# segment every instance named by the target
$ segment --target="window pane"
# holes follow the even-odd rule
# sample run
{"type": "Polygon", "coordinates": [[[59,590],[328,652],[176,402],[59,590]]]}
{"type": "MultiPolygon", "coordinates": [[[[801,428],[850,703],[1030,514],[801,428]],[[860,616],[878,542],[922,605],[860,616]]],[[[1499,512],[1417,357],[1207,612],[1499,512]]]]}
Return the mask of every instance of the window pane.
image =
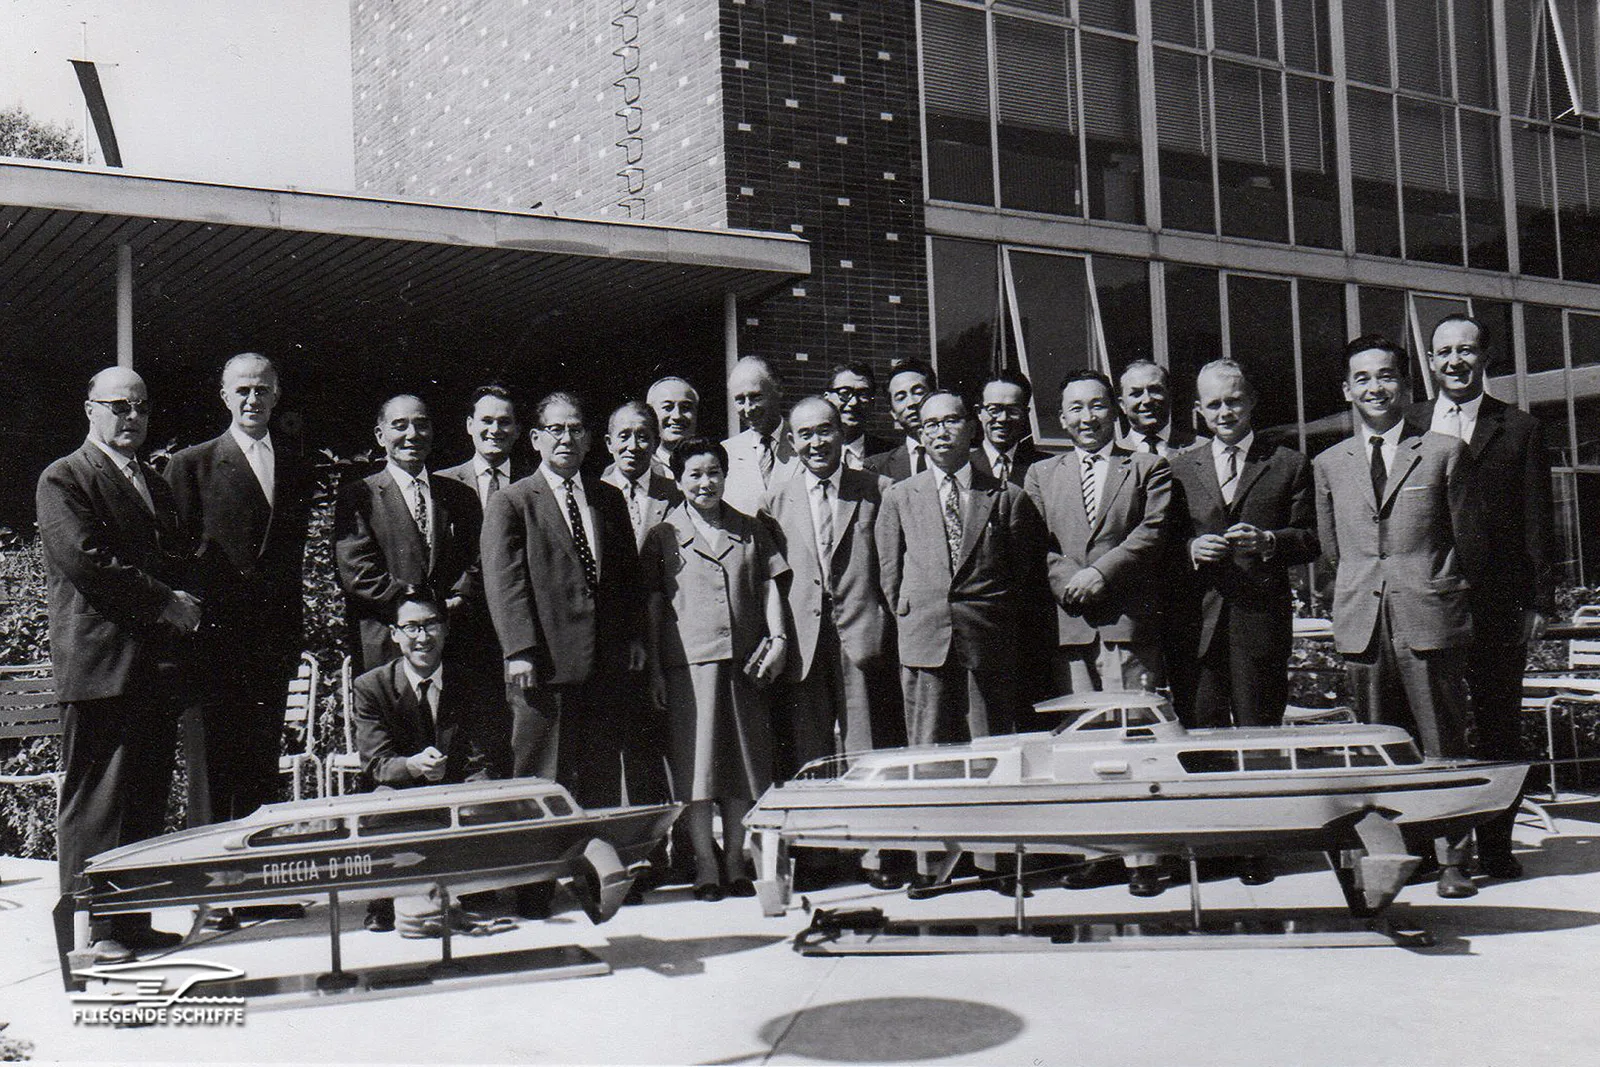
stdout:
{"type": "Polygon", "coordinates": [[[1203,17],[1199,0],[1161,0],[1152,4],[1152,22],[1155,40],[1201,48],[1204,43],[1203,17]]]}
{"type": "Polygon", "coordinates": [[[1548,75],[1543,60],[1544,37],[1533,34],[1536,22],[1543,22],[1542,3],[1510,3],[1505,6],[1505,16],[1508,69],[1512,115],[1549,119],[1546,93],[1542,89],[1542,81],[1548,75]]]}
{"type": "Polygon", "coordinates": [[[1479,269],[1507,271],[1505,214],[1502,203],[1497,119],[1493,116],[1460,110],[1462,180],[1466,211],[1468,265],[1479,269]]]}
{"type": "MultiPolygon", "coordinates": [[[[1374,286],[1361,286],[1358,290],[1361,334],[1380,334],[1409,349],[1409,333],[1404,291],[1374,286]]],[[[1340,368],[1340,378],[1344,377],[1344,369],[1340,368]]]]}
{"type": "Polygon", "coordinates": [[[1214,40],[1216,48],[1271,60],[1278,59],[1275,1],[1271,0],[1213,0],[1214,40]]]}
{"type": "MultiPolygon", "coordinates": [[[[1154,359],[1150,302],[1149,265],[1144,261],[1097,255],[1091,263],[1101,321],[1101,329],[1114,379],[1132,361],[1154,359]]],[[[1047,383],[1052,390],[1055,383],[1047,383]]]]}
{"type": "Polygon", "coordinates": [[[1185,751],[1178,753],[1178,761],[1186,773],[1224,773],[1237,771],[1239,767],[1239,753],[1235,751],[1185,751]]]}
{"type": "Polygon", "coordinates": [[[1357,251],[1396,258],[1400,257],[1399,214],[1395,175],[1392,106],[1390,96],[1352,88],[1348,93],[1353,195],[1357,251]]]}
{"type": "Polygon", "coordinates": [[[1289,119],[1289,152],[1292,171],[1292,194],[1296,242],[1302,245],[1338,249],[1341,243],[1332,84],[1316,80],[1290,76],[1287,80],[1289,119]]]}
{"type": "Polygon", "coordinates": [[[1532,373],[1564,369],[1565,364],[1562,313],[1560,308],[1538,305],[1524,304],[1524,333],[1526,345],[1526,372],[1532,373]]]}
{"type": "MultiPolygon", "coordinates": [[[[1600,396],[1591,396],[1574,399],[1573,416],[1577,440],[1577,465],[1600,466],[1600,396]]],[[[1600,556],[1589,556],[1586,551],[1585,557],[1591,568],[1600,567],[1600,556]]],[[[1592,501],[1586,505],[1587,510],[1593,511],[1598,502],[1592,501]]],[[[1600,482],[1595,482],[1593,487],[1600,490],[1600,482]]],[[[1580,479],[1580,495],[1584,485],[1580,479]]]]}
{"type": "Polygon", "coordinates": [[[458,813],[459,824],[463,827],[470,827],[536,820],[544,817],[544,810],[535,799],[528,798],[514,800],[487,802],[460,806],[458,813]]]}
{"type": "Polygon", "coordinates": [[[1298,769],[1320,769],[1341,768],[1347,765],[1346,751],[1343,747],[1325,746],[1327,747],[1299,748],[1295,750],[1295,762],[1298,769]]]}
{"type": "MultiPolygon", "coordinates": [[[[1348,339],[1345,322],[1344,287],[1341,283],[1302,281],[1297,282],[1299,306],[1300,344],[1308,445],[1313,423],[1331,416],[1348,420],[1348,407],[1342,396],[1341,385],[1344,375],[1342,348],[1348,339]]],[[[1346,435],[1347,421],[1324,432],[1330,444],[1346,435]]]]}
{"type": "Polygon", "coordinates": [[[1139,224],[1145,222],[1136,49],[1134,43],[1085,33],[1080,35],[1084,104],[1084,128],[1090,215],[1094,218],[1139,224]]]}
{"type": "Polygon", "coordinates": [[[1175,424],[1193,425],[1194,380],[1200,366],[1222,356],[1219,277],[1217,270],[1198,267],[1183,267],[1168,265],[1165,269],[1165,281],[1173,420],[1175,424]]]}
{"type": "Polygon", "coordinates": [[[1065,16],[1067,12],[1067,0],[1001,0],[1002,5],[1030,11],[1033,11],[1060,16],[1065,16]]]}
{"type": "MultiPolygon", "coordinates": [[[[1600,316],[1587,314],[1569,313],[1568,318],[1568,337],[1570,348],[1570,366],[1575,368],[1600,364],[1600,316]]],[[[1574,392],[1580,396],[1590,392],[1579,384],[1575,373],[1574,392]]]]}
{"type": "Polygon", "coordinates": [[[1399,0],[1394,6],[1396,39],[1403,43],[1399,73],[1400,87],[1439,96],[1452,96],[1448,64],[1446,0],[1399,0]]]}
{"type": "Polygon", "coordinates": [[[1293,437],[1298,421],[1297,388],[1295,383],[1293,320],[1290,283],[1286,280],[1229,275],[1227,280],[1229,337],[1231,357],[1243,366],[1257,396],[1254,424],[1258,429],[1276,429],[1293,437]]]}
{"type": "Polygon", "coordinates": [[[1163,227],[1214,233],[1210,151],[1211,142],[1208,111],[1209,82],[1203,58],[1159,50],[1155,54],[1157,113],[1160,151],[1159,156],[1163,227]]]}
{"type": "Polygon", "coordinates": [[[932,294],[937,332],[935,351],[936,366],[942,383],[958,392],[982,383],[996,366],[996,323],[1000,313],[996,248],[981,242],[935,239],[932,243],[932,294]]]}
{"type": "Polygon", "coordinates": [[[1517,389],[1515,379],[1515,362],[1511,354],[1512,332],[1511,305],[1505,302],[1474,298],[1471,302],[1471,314],[1484,324],[1487,334],[1487,343],[1484,347],[1487,378],[1486,387],[1496,398],[1513,405],[1517,403],[1517,389]]]}
{"type": "Polygon", "coordinates": [[[1600,200],[1600,144],[1592,134],[1573,134],[1564,130],[1553,139],[1555,170],[1560,221],[1560,241],[1563,277],[1569,280],[1600,283],[1600,215],[1593,209],[1600,200]]]}
{"type": "Polygon", "coordinates": [[[964,760],[958,759],[919,763],[913,766],[913,779],[918,780],[944,780],[962,778],[966,776],[964,760]]]}
{"type": "Polygon", "coordinates": [[[1080,215],[1075,104],[1065,30],[1060,27],[996,15],[994,23],[997,77],[999,158],[1002,206],[1063,215],[1080,215]]]}
{"type": "Polygon", "coordinates": [[[277,825],[253,832],[245,841],[248,846],[253,847],[311,843],[341,839],[348,835],[344,818],[318,818],[277,825]]]}
{"type": "MultiPolygon", "coordinates": [[[[1493,46],[1491,5],[1489,0],[1454,0],[1455,10],[1454,26],[1455,40],[1454,54],[1457,83],[1457,99],[1462,103],[1485,107],[1495,107],[1493,71],[1493,46]]],[[[1507,3],[1507,18],[1511,18],[1510,9],[1531,5],[1507,3]]],[[[1510,69],[1517,69],[1514,60],[1510,69]]]]}
{"type": "Polygon", "coordinates": [[[928,185],[931,198],[983,204],[994,203],[988,103],[989,96],[987,50],[983,14],[927,2],[922,6],[923,88],[927,127],[928,185]]]}
{"type": "Polygon", "coordinates": [[[1578,581],[1586,585],[1600,585],[1600,474],[1588,472],[1577,472],[1573,479],[1576,489],[1577,502],[1578,558],[1578,581]]]}
{"type": "Polygon", "coordinates": [[[1286,62],[1291,68],[1322,73],[1331,73],[1331,64],[1328,33],[1328,14],[1326,0],[1283,0],[1284,39],[1287,53],[1286,62]]]}
{"type": "Polygon", "coordinates": [[[1244,770],[1251,771],[1285,770],[1291,767],[1290,749],[1245,749],[1242,753],[1244,770]]]}
{"type": "Polygon", "coordinates": [[[1515,158],[1515,182],[1522,271],[1526,273],[1552,278],[1559,277],[1552,160],[1548,130],[1544,128],[1529,129],[1514,123],[1512,133],[1512,145],[1515,158]]]}
{"type": "Polygon", "coordinates": [[[360,836],[368,836],[425,832],[447,829],[451,826],[451,813],[448,807],[416,810],[402,810],[363,815],[358,818],[357,831],[360,836]]]}
{"type": "Polygon", "coordinates": [[[1007,250],[1015,293],[1024,370],[1038,386],[1035,401],[1041,439],[1063,439],[1060,423],[1060,396],[1055,386],[1072,369],[1101,366],[1092,339],[1092,318],[1088,294],[1086,262],[1077,257],[1007,250]]]}
{"type": "Polygon", "coordinates": [[[1453,264],[1463,263],[1460,205],[1458,196],[1457,143],[1452,109],[1402,98],[1398,102],[1398,111],[1405,220],[1405,252],[1408,259],[1453,264]]]}
{"type": "Polygon", "coordinates": [[[1085,25],[1133,33],[1135,29],[1134,5],[1124,0],[1079,0],[1078,6],[1080,22],[1085,25]]]}
{"type": "Polygon", "coordinates": [[[1348,78],[1382,86],[1391,86],[1390,76],[1387,3],[1383,0],[1344,0],[1345,53],[1348,78]]]}
{"type": "Polygon", "coordinates": [[[1214,67],[1217,89],[1217,132],[1218,174],[1223,234],[1286,243],[1288,239],[1288,217],[1285,181],[1280,77],[1277,72],[1217,61],[1214,67]]]}

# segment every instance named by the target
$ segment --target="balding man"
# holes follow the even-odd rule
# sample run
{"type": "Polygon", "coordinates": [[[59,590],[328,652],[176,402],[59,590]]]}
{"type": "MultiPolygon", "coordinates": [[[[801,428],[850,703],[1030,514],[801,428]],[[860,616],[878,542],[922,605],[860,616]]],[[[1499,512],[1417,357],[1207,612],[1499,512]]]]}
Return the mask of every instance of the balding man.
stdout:
{"type": "Polygon", "coordinates": [[[659,429],[659,441],[654,459],[654,473],[671,481],[675,480],[671,472],[671,455],[682,442],[695,436],[698,431],[698,393],[694,386],[681,377],[669,376],[659,379],[650,386],[646,396],[646,403],[656,415],[659,429]]]}
{"type": "Polygon", "coordinates": [[[341,492],[334,519],[335,556],[346,603],[346,618],[363,670],[370,670],[393,659],[398,652],[390,637],[390,626],[402,595],[411,586],[426,588],[442,601],[454,620],[470,614],[481,605],[481,576],[477,558],[482,509],[474,490],[455,480],[430,477],[426,464],[433,445],[433,424],[426,405],[414,395],[398,395],[385,402],[373,432],[387,459],[384,469],[347,485],[341,492]]]}
{"type": "Polygon", "coordinates": [[[1129,451],[1168,457],[1194,443],[1194,432],[1175,424],[1173,419],[1169,372],[1167,368],[1149,360],[1135,360],[1126,366],[1119,378],[1119,405],[1126,423],[1126,432],[1119,436],[1119,444],[1129,451]]]}
{"type": "Polygon", "coordinates": [[[221,398],[231,416],[229,427],[218,437],[175,453],[165,472],[174,494],[179,520],[200,549],[197,588],[208,609],[194,646],[203,669],[195,673],[197,704],[186,717],[184,739],[189,778],[189,825],[241,818],[278,796],[281,741],[287,685],[296,668],[302,641],[302,572],[312,480],[311,470],[290,443],[272,434],[270,421],[280,398],[279,378],[271,361],[257,353],[245,353],[229,358],[222,372],[221,398]]]}
{"type": "MultiPolygon", "coordinates": [[[[39,478],[37,512],[48,593],[51,655],[57,695],[63,709],[62,781],[58,811],[58,850],[61,893],[73,893],[87,859],[105,850],[160,835],[174,767],[179,654],[202,619],[200,600],[179,587],[180,578],[191,565],[193,548],[180,527],[170,487],[137,457],[148,431],[149,400],[145,382],[129,368],[107,368],[93,377],[84,407],[89,433],[81,448],[50,465],[39,478]]],[[[182,936],[151,929],[148,912],[96,917],[90,930],[95,963],[127,962],[135,952],[171,947],[182,936]]]]}
{"type": "Polygon", "coordinates": [[[722,443],[729,459],[723,502],[749,515],[755,514],[765,493],[783,482],[793,470],[794,448],[785,427],[781,411],[781,386],[765,361],[756,357],[743,357],[737,363],[728,380],[729,405],[738,413],[742,430],[722,443]]]}

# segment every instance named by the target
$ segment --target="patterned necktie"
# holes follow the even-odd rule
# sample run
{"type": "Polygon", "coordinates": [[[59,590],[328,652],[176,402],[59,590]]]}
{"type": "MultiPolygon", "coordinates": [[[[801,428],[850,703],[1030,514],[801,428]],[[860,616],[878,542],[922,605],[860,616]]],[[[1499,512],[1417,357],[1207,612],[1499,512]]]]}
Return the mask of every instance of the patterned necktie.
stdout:
{"type": "Polygon", "coordinates": [[[1159,435],[1151,433],[1147,433],[1143,435],[1144,443],[1149,454],[1154,455],[1159,455],[1159,446],[1160,440],[1159,435]]]}
{"type": "Polygon", "coordinates": [[[1387,469],[1382,450],[1383,438],[1375,435],[1370,438],[1372,449],[1370,471],[1375,496],[1381,507],[1387,478],[1387,469]]]}
{"type": "Polygon", "coordinates": [[[1085,512],[1087,519],[1092,523],[1096,518],[1098,507],[1098,491],[1096,465],[1101,457],[1097,454],[1090,454],[1085,457],[1082,469],[1082,493],[1085,512]]]}
{"type": "Polygon", "coordinates": [[[1444,412],[1444,433],[1465,441],[1465,436],[1463,432],[1462,411],[1460,405],[1453,403],[1449,403],[1444,412]]]}
{"type": "Polygon", "coordinates": [[[629,479],[627,483],[628,491],[628,501],[631,522],[636,531],[641,526],[643,519],[639,498],[640,492],[638,482],[629,479]]]}
{"type": "Polygon", "coordinates": [[[952,568],[953,571],[960,558],[963,537],[959,485],[953,473],[944,475],[941,493],[943,519],[952,568]]]}
{"type": "Polygon", "coordinates": [[[484,502],[487,503],[488,499],[502,488],[501,477],[499,468],[491,466],[488,470],[488,481],[484,496],[484,502]]]}
{"type": "Polygon", "coordinates": [[[1003,453],[998,455],[994,465],[994,473],[996,477],[1002,484],[1009,480],[1009,476],[1011,464],[1009,457],[1003,453]]]}
{"type": "Polygon", "coordinates": [[[142,472],[138,459],[133,459],[123,469],[124,474],[139,496],[147,511],[154,515],[153,500],[149,492],[147,484],[143,478],[142,472]]]}
{"type": "Polygon", "coordinates": [[[1237,445],[1229,445],[1225,448],[1226,466],[1225,477],[1221,484],[1222,497],[1227,505],[1232,505],[1237,487],[1239,449],[1237,445]]]}
{"type": "Polygon", "coordinates": [[[764,487],[768,485],[775,465],[774,443],[772,437],[764,434],[760,438],[760,449],[758,461],[761,478],[764,487]]]}
{"type": "Polygon", "coordinates": [[[598,583],[596,562],[589,543],[575,491],[574,479],[567,479],[565,483],[566,506],[573,539],[583,570],[586,583],[591,596],[596,591],[598,583]]]}
{"type": "Polygon", "coordinates": [[[816,518],[816,533],[818,544],[819,559],[825,570],[831,558],[834,546],[834,534],[832,510],[832,503],[830,499],[830,481],[821,480],[815,483],[814,490],[819,498],[814,514],[816,518]]]}
{"type": "Polygon", "coordinates": [[[422,539],[425,546],[431,547],[431,539],[428,518],[427,502],[423,483],[420,478],[412,482],[412,494],[413,516],[422,539]]]}

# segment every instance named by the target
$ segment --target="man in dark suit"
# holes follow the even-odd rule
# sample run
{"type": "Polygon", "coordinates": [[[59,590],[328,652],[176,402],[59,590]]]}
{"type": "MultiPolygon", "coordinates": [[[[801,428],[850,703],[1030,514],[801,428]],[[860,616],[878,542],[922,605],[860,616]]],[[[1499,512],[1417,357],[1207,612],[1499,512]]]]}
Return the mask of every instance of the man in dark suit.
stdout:
{"type": "MultiPolygon", "coordinates": [[[[489,778],[489,758],[481,736],[475,732],[475,710],[482,695],[482,678],[470,671],[445,670],[443,661],[448,629],[447,615],[429,591],[411,587],[400,593],[390,635],[400,654],[389,662],[365,672],[353,682],[352,713],[366,788],[395,789],[489,778]]],[[[393,900],[381,899],[370,902],[364,924],[369,931],[382,932],[394,929],[393,900]]]]}
{"type": "Polygon", "coordinates": [[[1198,602],[1197,618],[1187,620],[1185,661],[1196,668],[1174,678],[1174,686],[1190,689],[1195,722],[1202,726],[1263,726],[1280,724],[1287,701],[1287,667],[1292,641],[1292,597],[1287,568],[1313,561],[1318,553],[1310,465],[1301,453],[1257,438],[1251,420],[1257,397],[1241,366],[1229,359],[1205,364],[1196,380],[1196,411],[1214,437],[1169,458],[1187,513],[1183,536],[1198,602]]]}
{"type": "Polygon", "coordinates": [[[1031,382],[1020,372],[1002,371],[984,385],[978,416],[982,431],[982,440],[972,452],[972,461],[976,470],[1019,486],[1023,485],[1027,470],[1037,461],[1048,457],[1034,445],[1030,425],[1030,405],[1033,393],[1031,382]]]}
{"type": "Polygon", "coordinates": [[[626,501],[637,547],[642,547],[645,535],[662,520],[669,508],[683,499],[674,481],[657,475],[652,461],[659,444],[659,425],[654,410],[637,401],[629,401],[617,408],[610,416],[605,442],[613,461],[605,470],[601,480],[620,489],[626,501]]]}
{"type": "MultiPolygon", "coordinates": [[[[1407,360],[1402,349],[1379,335],[1365,335],[1347,344],[1344,395],[1355,407],[1356,435],[1316,456],[1313,466],[1320,549],[1337,567],[1332,618],[1336,648],[1345,659],[1356,708],[1364,720],[1401,725],[1412,731],[1428,758],[1467,756],[1466,652],[1472,637],[1469,590],[1458,561],[1452,518],[1461,494],[1464,445],[1452,436],[1410,433],[1403,417],[1407,360]]],[[[1460,866],[1466,858],[1465,842],[1440,843],[1439,894],[1450,898],[1472,896],[1477,890],[1460,866]]]]}
{"type": "Polygon", "coordinates": [[[510,393],[502,386],[487,384],[474,392],[472,412],[467,419],[467,430],[474,448],[473,456],[459,464],[433,472],[437,477],[454,479],[473,489],[481,504],[485,506],[489,496],[532,471],[534,466],[515,454],[515,445],[521,435],[521,429],[510,393]]]}
{"type": "Polygon", "coordinates": [[[619,803],[626,722],[624,681],[644,669],[643,602],[639,586],[637,545],[624,496],[614,486],[580,473],[591,442],[578,399],[560,391],[542,399],[535,410],[534,440],[543,460],[539,471],[492,498],[483,529],[482,551],[487,599],[513,690],[513,774],[552,777],[568,787],[584,807],[619,803]]]}
{"type": "Polygon", "coordinates": [[[894,441],[867,433],[867,426],[876,396],[876,378],[871,363],[856,360],[834,366],[829,388],[824,396],[839,410],[842,435],[842,463],[850,469],[864,469],[869,457],[894,449],[894,441]]]}
{"type": "Polygon", "coordinates": [[[905,436],[903,441],[893,449],[868,456],[866,468],[897,483],[929,468],[927,449],[920,435],[920,404],[938,387],[934,369],[922,359],[907,358],[896,360],[891,364],[889,380],[889,397],[893,419],[905,436]]]}
{"type": "MultiPolygon", "coordinates": [[[[145,383],[131,368],[104,369],[93,377],[84,408],[90,429],[81,448],[48,466],[39,479],[36,503],[48,594],[51,655],[57,695],[63,709],[62,781],[58,809],[58,853],[61,893],[72,892],[88,858],[106,850],[161,834],[173,770],[180,645],[202,619],[200,601],[178,586],[193,552],[179,525],[171,489],[136,456],[147,435],[149,402],[145,383]]],[[[126,962],[138,951],[170,947],[182,936],[151,929],[148,912],[98,918],[90,926],[91,947],[96,963],[126,962]]]]}
{"type": "Polygon", "coordinates": [[[936,392],[922,402],[919,422],[931,469],[892,486],[884,493],[875,528],[883,594],[896,619],[909,743],[955,742],[1014,730],[1021,702],[1016,679],[1021,619],[1044,581],[1041,522],[1033,504],[1018,487],[974,472],[969,457],[973,425],[962,399],[952,393],[936,392]]]}
{"type": "Polygon", "coordinates": [[[1165,662],[1161,642],[1161,604],[1173,591],[1164,579],[1172,535],[1172,479],[1170,465],[1160,456],[1125,450],[1114,442],[1116,401],[1109,381],[1097,371],[1082,370],[1071,373],[1062,385],[1062,425],[1075,444],[1073,451],[1031,465],[1024,488],[1046,520],[1049,590],[1055,602],[1057,639],[1051,669],[1057,692],[1081,692],[1106,688],[1156,688],[1165,684],[1165,662]]]}
{"type": "Polygon", "coordinates": [[[218,437],[175,453],[165,471],[185,532],[200,547],[195,585],[207,608],[193,647],[196,657],[194,704],[185,718],[184,742],[188,772],[190,826],[240,818],[277,798],[285,700],[302,644],[302,573],[313,472],[286,441],[271,434],[269,423],[281,393],[275,367],[264,355],[246,353],[232,357],[223,369],[221,396],[231,415],[230,427],[218,437]]]}
{"type": "Polygon", "coordinates": [[[759,512],[773,529],[790,568],[785,590],[792,634],[787,668],[777,697],[777,779],[784,780],[807,761],[838,752],[834,734],[837,726],[845,752],[900,745],[904,738],[898,681],[887,646],[894,636],[881,590],[874,527],[886,478],[842,466],[839,414],[829,401],[813,396],[797,403],[788,417],[792,444],[802,466],[800,473],[767,493],[759,512]]]}
{"type": "Polygon", "coordinates": [[[699,393],[693,385],[681,377],[666,376],[651,384],[646,394],[646,403],[657,415],[659,436],[656,454],[653,458],[655,474],[669,481],[674,481],[670,462],[672,453],[682,442],[697,435],[699,393]]]}
{"type": "MultiPolygon", "coordinates": [[[[1438,395],[1432,403],[1412,406],[1405,416],[1414,429],[1459,437],[1467,446],[1461,462],[1463,493],[1454,518],[1459,567],[1469,583],[1473,630],[1466,675],[1474,717],[1473,755],[1492,760],[1525,759],[1519,726],[1522,678],[1526,668],[1528,642],[1539,635],[1554,608],[1550,462],[1540,420],[1484,393],[1488,338],[1481,323],[1465,315],[1450,315],[1435,327],[1428,360],[1438,395]]],[[[1521,800],[1496,819],[1477,828],[1479,869],[1495,878],[1519,878],[1522,868],[1511,852],[1511,830],[1521,800]]]]}
{"type": "Polygon", "coordinates": [[[454,479],[431,478],[425,464],[433,443],[433,428],[426,404],[413,395],[397,395],[383,405],[374,433],[388,460],[384,469],[347,485],[340,493],[334,520],[335,553],[348,621],[363,670],[387,663],[395,654],[389,627],[401,594],[408,586],[423,586],[443,601],[452,618],[471,614],[482,596],[478,552],[481,507],[474,492],[454,479]]]}
{"type": "Polygon", "coordinates": [[[1148,360],[1135,360],[1125,367],[1119,379],[1119,403],[1126,425],[1126,432],[1119,436],[1119,444],[1128,450],[1166,457],[1193,444],[1194,436],[1192,430],[1175,424],[1172,418],[1169,372],[1167,368],[1148,360]]]}

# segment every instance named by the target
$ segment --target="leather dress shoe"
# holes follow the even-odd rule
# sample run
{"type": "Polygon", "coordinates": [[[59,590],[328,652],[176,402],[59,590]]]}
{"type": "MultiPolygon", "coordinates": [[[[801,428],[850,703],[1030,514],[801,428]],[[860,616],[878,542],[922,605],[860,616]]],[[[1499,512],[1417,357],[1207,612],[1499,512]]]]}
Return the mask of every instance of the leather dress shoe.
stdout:
{"type": "Polygon", "coordinates": [[[207,912],[202,928],[209,931],[226,932],[236,930],[240,927],[240,919],[234,908],[218,908],[207,912]]]}
{"type": "Polygon", "coordinates": [[[901,888],[907,884],[907,878],[903,875],[897,875],[881,869],[864,871],[866,884],[876,889],[883,890],[893,890],[901,888]]]}
{"type": "Polygon", "coordinates": [[[726,883],[723,887],[726,897],[748,898],[757,896],[756,890],[752,880],[748,878],[737,878],[726,883]]]}
{"type": "Polygon", "coordinates": [[[1136,867],[1130,871],[1128,882],[1130,895],[1140,897],[1152,897],[1160,895],[1165,889],[1165,882],[1157,867],[1136,867]]]}
{"type": "Polygon", "coordinates": [[[1114,858],[1086,861],[1068,869],[1060,878],[1060,883],[1063,888],[1077,890],[1097,888],[1112,885],[1125,884],[1129,877],[1126,866],[1119,858],[1114,858]]]}
{"type": "Polygon", "coordinates": [[[233,909],[241,921],[292,920],[304,919],[305,915],[305,905],[292,903],[284,904],[248,905],[233,909]]]}
{"type": "Polygon", "coordinates": [[[1437,893],[1439,897],[1447,899],[1461,899],[1475,896],[1479,890],[1459,865],[1442,866],[1437,883],[1437,893]]]}
{"type": "Polygon", "coordinates": [[[935,876],[930,873],[915,873],[910,876],[908,883],[911,889],[925,889],[930,888],[937,884],[935,876]]]}
{"type": "Polygon", "coordinates": [[[392,911],[386,914],[382,912],[369,910],[364,917],[364,927],[367,931],[380,933],[391,932],[396,928],[392,911]]]}
{"type": "Polygon", "coordinates": [[[1479,870],[1485,875],[1492,878],[1511,880],[1521,878],[1524,872],[1523,867],[1515,857],[1508,853],[1503,855],[1487,856],[1479,857],[1479,870]]]}
{"type": "Polygon", "coordinates": [[[182,943],[185,935],[179,933],[159,930],[147,926],[119,929],[114,939],[135,952],[159,951],[172,948],[182,943]]]}
{"type": "Polygon", "coordinates": [[[135,953],[128,947],[119,941],[109,937],[94,940],[89,947],[95,965],[112,964],[130,962],[135,959],[135,953]]]}
{"type": "Polygon", "coordinates": [[[1268,884],[1275,880],[1275,870],[1271,859],[1266,857],[1247,857],[1241,862],[1239,877],[1240,882],[1247,886],[1258,886],[1268,884]]]}
{"type": "Polygon", "coordinates": [[[723,887],[716,883],[705,883],[694,886],[693,895],[696,900],[706,902],[716,902],[724,899],[726,895],[723,887]]]}

